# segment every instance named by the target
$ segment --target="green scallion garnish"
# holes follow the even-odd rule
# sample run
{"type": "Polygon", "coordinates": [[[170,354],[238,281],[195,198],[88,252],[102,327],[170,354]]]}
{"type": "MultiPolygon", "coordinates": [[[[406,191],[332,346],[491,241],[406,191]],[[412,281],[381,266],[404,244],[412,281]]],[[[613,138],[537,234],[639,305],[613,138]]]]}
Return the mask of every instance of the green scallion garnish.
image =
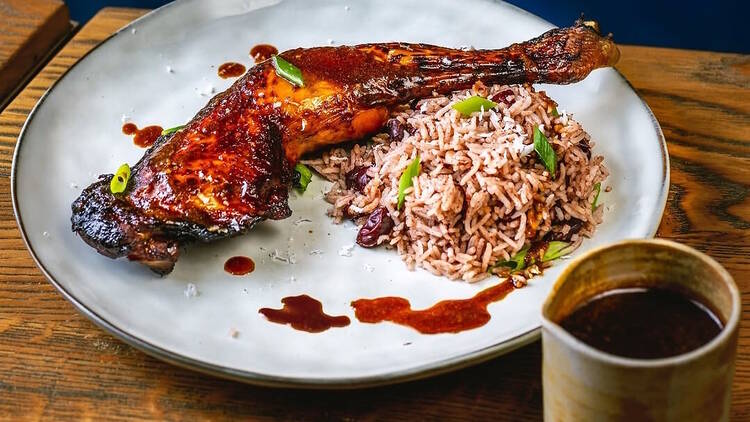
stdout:
{"type": "Polygon", "coordinates": [[[304,86],[304,82],[302,76],[301,70],[295,66],[278,55],[272,56],[272,61],[277,75],[283,78],[294,85],[301,87],[304,86]]]}
{"type": "Polygon", "coordinates": [[[479,96],[473,96],[452,105],[452,108],[460,112],[464,116],[470,116],[473,112],[486,111],[493,108],[497,106],[496,103],[483,97],[479,96]]]}
{"type": "Polygon", "coordinates": [[[529,245],[526,245],[513,256],[509,260],[503,261],[498,262],[494,267],[490,268],[490,271],[496,267],[500,266],[509,268],[513,271],[520,270],[525,267],[525,259],[527,254],[530,247],[529,245]]]}
{"type": "Polygon", "coordinates": [[[560,116],[558,111],[556,107],[552,107],[550,114],[555,117],[559,117],[560,116]]]}
{"type": "Polygon", "coordinates": [[[405,192],[408,188],[413,186],[413,178],[419,175],[421,170],[421,164],[419,155],[417,155],[413,161],[407,166],[400,178],[399,181],[398,198],[397,209],[400,209],[402,207],[405,200],[406,193],[405,192]]]}
{"type": "Polygon", "coordinates": [[[312,173],[308,167],[303,164],[296,164],[294,170],[295,172],[299,174],[299,181],[295,185],[296,190],[301,194],[305,192],[310,182],[312,177],[312,173]]]}
{"type": "Polygon", "coordinates": [[[124,192],[127,186],[128,181],[130,177],[131,173],[129,165],[127,163],[121,165],[113,176],[110,185],[110,189],[113,194],[120,193],[124,192]]]}
{"type": "Polygon", "coordinates": [[[547,169],[553,177],[555,177],[557,162],[557,158],[555,152],[545,135],[541,131],[538,126],[534,126],[533,132],[534,148],[547,169]]]}
{"type": "Polygon", "coordinates": [[[594,197],[594,199],[592,203],[592,212],[595,211],[598,206],[597,204],[598,200],[601,190],[601,182],[597,182],[594,186],[594,190],[596,193],[594,197]]]}
{"type": "Polygon", "coordinates": [[[181,126],[171,127],[173,128],[164,129],[161,133],[162,136],[165,136],[171,134],[180,130],[186,126],[184,125],[179,125],[181,126]]]}
{"type": "Polygon", "coordinates": [[[541,261],[545,262],[557,259],[570,252],[566,249],[570,246],[570,243],[561,241],[550,241],[544,254],[541,261]]]}
{"type": "MultiPolygon", "coordinates": [[[[512,272],[523,271],[527,266],[527,264],[532,265],[536,263],[536,253],[527,261],[527,256],[530,249],[530,245],[526,245],[508,260],[498,262],[487,270],[491,274],[496,267],[504,267],[509,268],[512,272]]],[[[571,251],[568,249],[571,243],[560,241],[552,241],[547,244],[547,248],[541,258],[541,262],[546,262],[561,258],[562,256],[566,255],[571,251]]]]}

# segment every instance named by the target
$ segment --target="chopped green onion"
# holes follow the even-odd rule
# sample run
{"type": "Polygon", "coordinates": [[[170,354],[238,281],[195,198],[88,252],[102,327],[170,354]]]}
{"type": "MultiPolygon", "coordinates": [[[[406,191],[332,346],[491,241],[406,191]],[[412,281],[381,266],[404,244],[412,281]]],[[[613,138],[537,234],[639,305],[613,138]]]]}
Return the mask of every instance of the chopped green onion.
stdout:
{"type": "Polygon", "coordinates": [[[408,188],[413,186],[413,178],[419,175],[421,170],[420,158],[418,154],[415,159],[407,166],[400,178],[399,183],[398,198],[397,209],[400,209],[403,205],[406,196],[405,192],[408,188]]]}
{"type": "Polygon", "coordinates": [[[542,258],[542,261],[545,262],[557,259],[568,253],[567,249],[570,245],[570,243],[561,241],[550,241],[548,246],[542,258]]]}
{"type": "Polygon", "coordinates": [[[490,271],[495,268],[499,266],[510,268],[513,271],[522,270],[525,266],[525,262],[526,256],[530,248],[530,245],[526,245],[513,256],[509,260],[503,261],[498,262],[495,266],[490,268],[490,271]]]}
{"type": "Polygon", "coordinates": [[[294,85],[302,87],[304,83],[302,76],[301,70],[295,66],[278,55],[272,56],[272,61],[277,75],[285,79],[294,85]]]}
{"type": "Polygon", "coordinates": [[[592,203],[592,212],[596,209],[598,205],[597,204],[601,189],[601,182],[597,182],[594,186],[594,190],[596,193],[594,197],[594,199],[592,203]]]}
{"type": "Polygon", "coordinates": [[[496,103],[483,97],[479,96],[473,96],[452,105],[452,108],[458,111],[465,116],[470,116],[473,112],[485,111],[493,108],[497,106],[496,103]]]}
{"type": "MultiPolygon", "coordinates": [[[[493,270],[498,267],[504,267],[508,268],[513,272],[524,270],[527,264],[527,256],[530,249],[530,245],[526,245],[513,256],[509,260],[496,262],[496,264],[488,269],[491,274],[493,270]]],[[[545,251],[541,258],[541,262],[548,262],[559,258],[570,252],[568,249],[570,245],[568,242],[556,241],[549,242],[545,251]]],[[[529,260],[528,264],[532,265],[536,263],[536,259],[533,255],[529,260]]],[[[535,252],[534,256],[539,256],[535,252]]]]}
{"type": "Polygon", "coordinates": [[[538,126],[534,126],[533,132],[534,148],[546,167],[554,178],[555,177],[557,162],[557,158],[555,152],[545,135],[541,131],[538,126]]]}
{"type": "Polygon", "coordinates": [[[173,128],[164,129],[161,133],[162,136],[165,136],[171,134],[180,130],[186,126],[184,125],[179,125],[181,126],[171,127],[173,128]]]}
{"type": "Polygon", "coordinates": [[[300,175],[299,181],[295,186],[298,192],[301,194],[305,192],[309,183],[310,183],[312,176],[310,169],[306,166],[302,164],[296,164],[294,170],[294,171],[300,175]]]}
{"type": "Polygon", "coordinates": [[[550,114],[555,117],[559,117],[560,116],[558,111],[556,107],[552,107],[550,114]]]}
{"type": "Polygon", "coordinates": [[[118,193],[122,193],[126,189],[128,181],[130,177],[131,173],[129,165],[127,163],[121,165],[117,170],[112,179],[110,183],[110,189],[113,194],[118,193]]]}

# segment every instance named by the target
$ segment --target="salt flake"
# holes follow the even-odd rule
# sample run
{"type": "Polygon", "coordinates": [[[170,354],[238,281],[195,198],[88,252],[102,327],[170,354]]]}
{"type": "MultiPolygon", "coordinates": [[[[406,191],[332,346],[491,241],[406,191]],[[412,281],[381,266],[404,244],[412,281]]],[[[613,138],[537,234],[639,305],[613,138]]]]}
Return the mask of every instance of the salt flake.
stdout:
{"type": "Polygon", "coordinates": [[[274,249],[270,254],[269,252],[269,257],[273,260],[290,264],[296,264],[296,256],[292,253],[282,254],[278,249],[274,249]]]}
{"type": "Polygon", "coordinates": [[[342,246],[338,253],[341,256],[347,257],[351,257],[354,246],[353,244],[348,244],[350,245],[346,245],[342,246]]]}
{"type": "Polygon", "coordinates": [[[195,297],[199,295],[199,292],[196,285],[192,283],[188,283],[184,292],[184,293],[187,298],[191,298],[195,297]]]}

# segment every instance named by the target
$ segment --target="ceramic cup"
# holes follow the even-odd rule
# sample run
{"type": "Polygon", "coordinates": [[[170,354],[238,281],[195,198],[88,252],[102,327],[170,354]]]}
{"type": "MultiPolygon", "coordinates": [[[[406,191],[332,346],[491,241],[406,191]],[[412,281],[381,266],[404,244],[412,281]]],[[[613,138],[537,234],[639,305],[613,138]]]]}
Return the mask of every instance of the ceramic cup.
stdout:
{"type": "Polygon", "coordinates": [[[546,421],[719,421],[728,420],[740,314],[740,297],[738,289],[730,274],[710,257],[684,245],[664,240],[633,240],[619,243],[594,250],[574,260],[561,275],[543,306],[542,339],[543,361],[544,416],[546,421]],[[657,359],[637,359],[621,357],[600,351],[582,342],[563,329],[558,322],[580,305],[595,296],[609,290],[630,287],[660,287],[686,292],[713,310],[725,325],[717,337],[695,350],[673,357],[657,359]]]}

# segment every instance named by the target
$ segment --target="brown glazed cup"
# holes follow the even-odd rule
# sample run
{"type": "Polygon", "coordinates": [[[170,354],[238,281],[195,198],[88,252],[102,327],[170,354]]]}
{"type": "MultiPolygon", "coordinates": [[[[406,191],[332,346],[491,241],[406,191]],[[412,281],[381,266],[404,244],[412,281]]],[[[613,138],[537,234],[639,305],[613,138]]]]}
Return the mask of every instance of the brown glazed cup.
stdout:
{"type": "Polygon", "coordinates": [[[740,304],[739,291],[730,274],[713,259],[687,246],[664,240],[632,240],[593,250],[574,260],[560,276],[543,306],[542,322],[544,421],[724,421],[729,419],[731,389],[737,345],[740,304]],[[585,301],[608,290],[629,287],[657,287],[686,292],[713,310],[725,325],[717,337],[697,349],[681,355],[659,359],[637,359],[621,357],[600,351],[582,342],[567,332],[557,323],[585,301]]]}

